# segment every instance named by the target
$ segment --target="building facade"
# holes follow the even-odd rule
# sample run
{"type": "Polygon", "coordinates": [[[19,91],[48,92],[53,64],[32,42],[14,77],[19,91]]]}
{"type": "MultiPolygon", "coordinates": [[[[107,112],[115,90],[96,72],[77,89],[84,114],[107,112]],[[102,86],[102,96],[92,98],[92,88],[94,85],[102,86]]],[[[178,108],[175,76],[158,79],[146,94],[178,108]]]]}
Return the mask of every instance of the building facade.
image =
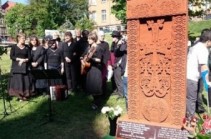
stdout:
{"type": "Polygon", "coordinates": [[[9,1],[5,2],[2,6],[1,0],[0,1],[0,6],[1,4],[0,13],[0,39],[1,43],[3,41],[8,41],[9,37],[9,34],[8,34],[4,18],[5,15],[8,10],[15,6],[16,3],[11,1],[9,1]]]}
{"type": "Polygon", "coordinates": [[[97,29],[102,30],[106,31],[104,32],[116,30],[122,30],[120,29],[124,28],[121,23],[121,21],[116,18],[111,12],[111,8],[114,3],[113,4],[113,0],[89,0],[89,18],[93,20],[96,24],[97,29]]]}

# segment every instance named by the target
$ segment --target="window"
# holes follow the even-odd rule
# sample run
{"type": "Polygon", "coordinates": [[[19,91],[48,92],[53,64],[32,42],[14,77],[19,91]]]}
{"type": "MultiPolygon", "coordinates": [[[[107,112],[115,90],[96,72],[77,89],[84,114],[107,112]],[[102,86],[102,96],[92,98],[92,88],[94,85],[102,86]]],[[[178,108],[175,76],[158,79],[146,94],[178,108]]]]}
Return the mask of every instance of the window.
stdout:
{"type": "Polygon", "coordinates": [[[105,22],[106,20],[106,10],[103,10],[101,11],[102,15],[101,13],[102,17],[102,22],[105,22]]]}
{"type": "Polygon", "coordinates": [[[102,0],[102,3],[106,3],[106,0],[102,0]]]}
{"type": "Polygon", "coordinates": [[[96,12],[94,11],[89,14],[89,18],[94,21],[96,21],[96,12]]]}
{"type": "Polygon", "coordinates": [[[97,4],[96,0],[89,0],[89,5],[97,5],[97,4]]]}

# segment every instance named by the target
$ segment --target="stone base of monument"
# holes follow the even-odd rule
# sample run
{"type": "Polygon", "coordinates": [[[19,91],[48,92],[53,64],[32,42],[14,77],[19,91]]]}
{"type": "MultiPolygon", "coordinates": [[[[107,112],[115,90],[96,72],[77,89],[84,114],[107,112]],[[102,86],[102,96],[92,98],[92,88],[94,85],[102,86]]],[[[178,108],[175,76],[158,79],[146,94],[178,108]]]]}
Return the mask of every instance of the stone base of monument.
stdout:
{"type": "Polygon", "coordinates": [[[162,125],[159,126],[157,123],[136,121],[132,120],[130,120],[126,117],[122,117],[124,118],[119,118],[117,123],[116,136],[117,139],[188,139],[188,137],[189,133],[185,130],[181,130],[180,128],[172,126],[162,125]]]}

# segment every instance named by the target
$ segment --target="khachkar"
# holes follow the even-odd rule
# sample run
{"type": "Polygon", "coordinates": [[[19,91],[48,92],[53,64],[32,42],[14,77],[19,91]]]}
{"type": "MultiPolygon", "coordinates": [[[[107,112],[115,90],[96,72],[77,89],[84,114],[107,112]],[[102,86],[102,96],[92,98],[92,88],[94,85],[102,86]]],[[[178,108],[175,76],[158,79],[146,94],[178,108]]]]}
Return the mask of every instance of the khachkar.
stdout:
{"type": "Polygon", "coordinates": [[[187,0],[127,0],[127,15],[128,23],[127,21],[128,41],[128,85],[129,107],[127,116],[122,118],[118,121],[117,138],[129,138],[133,139],[142,137],[160,139],[168,138],[175,139],[183,139],[187,137],[187,132],[180,130],[182,126],[182,120],[185,116],[186,96],[186,65],[187,43],[187,27],[188,17],[187,0]]]}

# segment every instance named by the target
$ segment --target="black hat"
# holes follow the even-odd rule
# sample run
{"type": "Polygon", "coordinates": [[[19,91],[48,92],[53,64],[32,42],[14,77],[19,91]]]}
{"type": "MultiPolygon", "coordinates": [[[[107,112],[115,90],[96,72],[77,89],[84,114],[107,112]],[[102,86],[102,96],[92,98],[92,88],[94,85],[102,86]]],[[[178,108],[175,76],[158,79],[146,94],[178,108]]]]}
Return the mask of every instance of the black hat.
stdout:
{"type": "Polygon", "coordinates": [[[121,35],[119,31],[113,31],[111,35],[113,37],[121,37],[121,35]]]}
{"type": "Polygon", "coordinates": [[[88,30],[83,30],[82,32],[82,36],[88,38],[89,32],[88,30]]]}
{"type": "Polygon", "coordinates": [[[44,40],[48,41],[53,40],[53,36],[49,35],[48,35],[44,37],[44,40]]]}

